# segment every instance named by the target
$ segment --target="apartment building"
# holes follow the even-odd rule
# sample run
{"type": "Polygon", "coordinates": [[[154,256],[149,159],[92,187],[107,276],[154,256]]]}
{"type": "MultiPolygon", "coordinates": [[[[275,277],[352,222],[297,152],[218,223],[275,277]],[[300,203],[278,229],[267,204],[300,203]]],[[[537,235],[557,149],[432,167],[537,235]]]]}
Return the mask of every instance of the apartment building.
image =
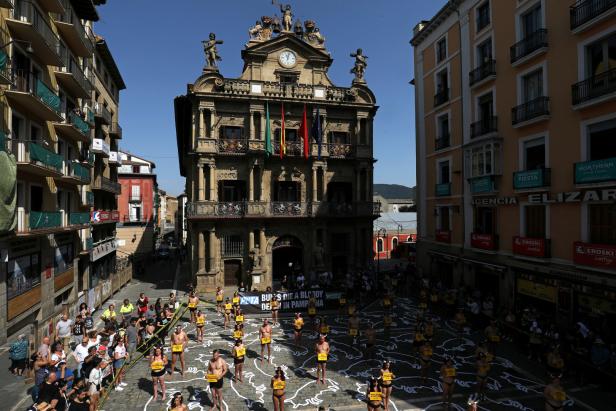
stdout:
{"type": "Polygon", "coordinates": [[[71,310],[81,301],[95,306],[97,302],[87,297],[91,285],[89,262],[98,255],[92,243],[91,213],[95,200],[92,168],[97,160],[90,150],[97,125],[92,102],[97,84],[96,70],[93,64],[97,43],[91,23],[98,20],[97,3],[87,0],[59,0],[41,1],[15,0],[0,2],[0,87],[3,91],[0,101],[1,117],[0,149],[8,153],[9,169],[14,168],[14,207],[6,214],[14,223],[2,224],[5,232],[0,232],[0,278],[4,279],[0,284],[0,343],[21,330],[30,333],[37,340],[53,331],[59,313],[71,310]]]}
{"type": "Polygon", "coordinates": [[[613,318],[616,312],[616,145],[612,136],[616,130],[616,2],[583,0],[574,3],[557,0],[449,0],[431,20],[417,24],[411,42],[414,48],[418,205],[418,265],[420,272],[450,286],[465,283],[495,297],[501,304],[532,306],[565,322],[585,316],[613,318]]]}
{"type": "Polygon", "coordinates": [[[245,68],[239,78],[224,77],[216,67],[206,66],[201,74],[188,88],[186,95],[175,98],[176,128],[181,175],[186,176],[188,240],[188,255],[199,291],[212,291],[218,286],[236,286],[240,281],[259,290],[277,286],[283,277],[290,274],[330,271],[336,276],[367,266],[371,260],[371,236],[373,219],[378,212],[372,201],[373,149],[372,123],[376,111],[375,98],[361,74],[349,87],[337,87],[326,74],[333,61],[313,20],[306,21],[304,28],[296,26],[293,32],[271,27],[272,18],[263,17],[263,21],[241,53],[245,68]],[[311,137],[302,135],[302,125],[315,131],[311,137]]]}

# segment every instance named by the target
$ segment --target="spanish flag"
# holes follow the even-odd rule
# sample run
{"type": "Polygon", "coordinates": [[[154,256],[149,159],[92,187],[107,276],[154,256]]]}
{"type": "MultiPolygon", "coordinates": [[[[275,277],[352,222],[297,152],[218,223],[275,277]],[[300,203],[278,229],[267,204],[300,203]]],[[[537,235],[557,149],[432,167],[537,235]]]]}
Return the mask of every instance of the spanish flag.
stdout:
{"type": "Polygon", "coordinates": [[[285,120],[284,103],[281,103],[281,121],[280,142],[280,151],[279,149],[280,158],[282,159],[286,153],[286,148],[285,127],[285,120]]]}

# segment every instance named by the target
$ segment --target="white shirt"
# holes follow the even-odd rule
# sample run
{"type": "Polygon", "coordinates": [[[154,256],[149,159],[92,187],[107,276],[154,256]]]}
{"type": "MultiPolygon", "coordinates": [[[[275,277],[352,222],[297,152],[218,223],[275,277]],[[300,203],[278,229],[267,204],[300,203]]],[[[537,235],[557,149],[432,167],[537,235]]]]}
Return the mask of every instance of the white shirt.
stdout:
{"type": "Polygon", "coordinates": [[[56,324],[56,329],[59,337],[67,337],[71,335],[71,330],[73,323],[73,321],[69,319],[65,321],[63,320],[58,321],[57,326],[56,324]]]}
{"type": "Polygon", "coordinates": [[[85,348],[82,344],[78,344],[80,345],[77,345],[74,351],[74,356],[76,360],[80,363],[82,363],[87,355],[88,355],[88,349],[87,345],[85,348]]]}
{"type": "Polygon", "coordinates": [[[114,352],[114,359],[122,359],[126,357],[126,347],[123,345],[118,344],[115,349],[114,352]]]}
{"type": "Polygon", "coordinates": [[[89,382],[96,385],[100,385],[102,383],[103,375],[102,370],[98,368],[93,368],[95,369],[92,369],[88,378],[89,382]]]}
{"type": "Polygon", "coordinates": [[[59,356],[57,353],[53,353],[51,357],[51,360],[55,362],[58,361],[65,361],[66,359],[66,355],[64,351],[62,351],[62,352],[59,356]]]}

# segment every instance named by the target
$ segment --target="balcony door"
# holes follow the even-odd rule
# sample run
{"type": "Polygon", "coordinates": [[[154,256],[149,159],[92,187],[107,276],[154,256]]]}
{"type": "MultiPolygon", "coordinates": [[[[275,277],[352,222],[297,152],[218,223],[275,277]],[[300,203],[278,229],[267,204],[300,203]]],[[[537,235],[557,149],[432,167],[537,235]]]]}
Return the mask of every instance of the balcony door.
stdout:
{"type": "Polygon", "coordinates": [[[495,234],[496,226],[496,209],[492,207],[476,207],[474,211],[474,232],[481,234],[488,234],[492,235],[495,234]]]}
{"type": "Polygon", "coordinates": [[[542,28],[541,4],[540,1],[537,5],[527,12],[520,17],[522,35],[522,39],[529,38],[532,34],[536,32],[542,28]]]}
{"type": "Polygon", "coordinates": [[[297,202],[301,201],[301,187],[299,182],[285,181],[278,181],[280,182],[275,182],[274,201],[281,202],[297,202]]]}
{"type": "Polygon", "coordinates": [[[616,119],[614,119],[591,125],[588,130],[589,137],[588,142],[588,150],[589,158],[586,160],[602,160],[616,157],[616,144],[614,144],[614,136],[616,132],[616,119]]]}
{"type": "Polygon", "coordinates": [[[534,100],[539,97],[543,96],[543,72],[542,67],[522,77],[522,101],[525,103],[534,100]]]}
{"type": "Polygon", "coordinates": [[[327,201],[331,203],[343,203],[350,204],[352,201],[352,184],[344,182],[332,182],[327,185],[327,201]]]}
{"type": "Polygon", "coordinates": [[[223,202],[237,202],[246,200],[246,185],[244,181],[234,180],[224,180],[219,182],[219,191],[220,195],[219,200],[223,202]]]}
{"type": "Polygon", "coordinates": [[[591,44],[586,49],[586,78],[594,77],[616,67],[616,33],[591,44]]]}

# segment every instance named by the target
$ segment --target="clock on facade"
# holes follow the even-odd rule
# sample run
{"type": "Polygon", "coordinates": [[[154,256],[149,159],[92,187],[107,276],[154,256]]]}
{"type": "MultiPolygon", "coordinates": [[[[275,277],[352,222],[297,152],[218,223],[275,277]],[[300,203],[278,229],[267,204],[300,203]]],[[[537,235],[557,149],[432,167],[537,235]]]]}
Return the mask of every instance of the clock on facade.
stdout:
{"type": "Polygon", "coordinates": [[[296,55],[291,51],[286,50],[288,51],[283,51],[279,56],[279,61],[281,65],[288,68],[293,67],[296,63],[296,55]]]}

